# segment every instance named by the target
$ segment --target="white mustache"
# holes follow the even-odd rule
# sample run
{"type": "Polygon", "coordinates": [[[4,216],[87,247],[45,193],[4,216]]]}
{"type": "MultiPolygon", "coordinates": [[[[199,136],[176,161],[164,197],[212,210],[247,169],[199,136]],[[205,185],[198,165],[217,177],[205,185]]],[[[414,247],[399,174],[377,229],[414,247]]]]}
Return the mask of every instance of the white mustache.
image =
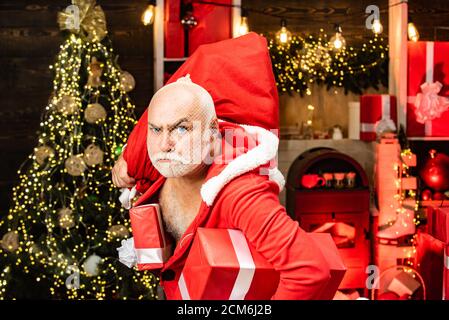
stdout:
{"type": "Polygon", "coordinates": [[[160,152],[151,157],[155,160],[153,161],[156,162],[160,160],[168,160],[175,161],[179,162],[183,164],[191,164],[191,161],[177,154],[174,153],[170,153],[160,152]]]}

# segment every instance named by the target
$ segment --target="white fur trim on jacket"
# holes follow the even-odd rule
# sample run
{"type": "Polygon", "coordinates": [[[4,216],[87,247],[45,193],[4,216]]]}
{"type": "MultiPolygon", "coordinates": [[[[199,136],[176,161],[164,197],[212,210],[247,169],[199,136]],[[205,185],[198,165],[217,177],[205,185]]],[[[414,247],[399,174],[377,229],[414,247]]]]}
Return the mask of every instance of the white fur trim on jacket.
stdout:
{"type": "MultiPolygon", "coordinates": [[[[247,133],[255,137],[257,137],[258,145],[247,152],[237,157],[226,166],[221,173],[216,176],[211,178],[203,184],[200,191],[203,200],[208,206],[212,205],[217,195],[224,186],[233,179],[245,173],[255,169],[262,165],[267,163],[276,157],[279,143],[278,137],[273,133],[263,128],[256,126],[240,125],[247,133]]],[[[270,180],[274,180],[279,186],[279,191],[282,191],[285,183],[285,180],[282,174],[277,168],[266,170],[270,180]]]]}

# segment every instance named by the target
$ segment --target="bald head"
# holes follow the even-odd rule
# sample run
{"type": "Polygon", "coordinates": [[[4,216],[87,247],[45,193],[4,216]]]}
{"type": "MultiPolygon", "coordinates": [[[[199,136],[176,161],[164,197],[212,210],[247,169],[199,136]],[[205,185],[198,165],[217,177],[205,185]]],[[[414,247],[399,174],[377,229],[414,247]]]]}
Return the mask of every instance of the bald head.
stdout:
{"type": "Polygon", "coordinates": [[[153,164],[160,173],[167,177],[181,176],[194,172],[196,167],[201,168],[202,161],[209,151],[209,145],[212,141],[211,134],[218,126],[218,122],[212,97],[205,89],[191,81],[189,75],[169,84],[158,90],[151,100],[148,111],[148,126],[147,145],[150,158],[153,164]]]}
{"type": "Polygon", "coordinates": [[[164,86],[155,93],[149,105],[149,113],[156,111],[159,109],[164,109],[164,112],[173,113],[180,113],[175,111],[180,109],[195,116],[198,119],[203,118],[208,122],[216,118],[215,106],[212,98],[208,91],[202,87],[192,82],[189,74],[184,77],[180,77],[177,81],[164,86]]]}

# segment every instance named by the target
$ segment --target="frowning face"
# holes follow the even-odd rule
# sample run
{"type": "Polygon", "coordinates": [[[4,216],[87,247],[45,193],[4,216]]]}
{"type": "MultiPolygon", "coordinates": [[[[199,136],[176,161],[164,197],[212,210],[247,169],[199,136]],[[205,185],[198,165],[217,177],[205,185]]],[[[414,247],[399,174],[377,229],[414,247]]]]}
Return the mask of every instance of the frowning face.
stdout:
{"type": "Polygon", "coordinates": [[[211,138],[210,123],[216,113],[206,108],[195,90],[190,90],[188,86],[174,86],[164,90],[154,96],[150,104],[148,112],[148,123],[147,146],[150,159],[155,168],[165,177],[176,177],[192,175],[199,171],[206,166],[205,159],[210,154],[211,138]]]}

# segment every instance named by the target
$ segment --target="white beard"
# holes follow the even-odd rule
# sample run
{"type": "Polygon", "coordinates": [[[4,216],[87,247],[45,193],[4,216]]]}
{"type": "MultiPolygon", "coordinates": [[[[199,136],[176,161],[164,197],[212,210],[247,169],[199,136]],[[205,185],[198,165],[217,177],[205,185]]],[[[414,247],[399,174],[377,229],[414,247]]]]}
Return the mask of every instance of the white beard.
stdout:
{"type": "Polygon", "coordinates": [[[194,148],[193,152],[188,157],[178,154],[175,152],[160,152],[153,155],[149,153],[149,157],[153,165],[160,174],[167,178],[181,177],[191,173],[202,168],[206,165],[205,160],[210,153],[211,148],[210,137],[209,135],[204,135],[200,145],[202,146],[194,148]],[[165,162],[165,163],[158,162],[159,159],[171,159],[170,163],[165,162]]]}

